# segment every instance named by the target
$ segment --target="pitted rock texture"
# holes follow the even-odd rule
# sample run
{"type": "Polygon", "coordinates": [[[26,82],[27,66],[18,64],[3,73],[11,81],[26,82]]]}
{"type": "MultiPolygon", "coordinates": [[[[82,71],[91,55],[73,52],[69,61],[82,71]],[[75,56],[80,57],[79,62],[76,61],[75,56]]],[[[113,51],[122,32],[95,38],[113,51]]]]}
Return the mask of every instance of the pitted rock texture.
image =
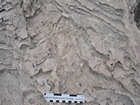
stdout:
{"type": "Polygon", "coordinates": [[[139,14],[139,0],[0,0],[0,105],[57,105],[57,103],[47,103],[42,95],[47,92],[74,94],[82,94],[86,96],[86,101],[83,105],[140,105],[140,46],[140,31],[138,26],[139,14]]]}

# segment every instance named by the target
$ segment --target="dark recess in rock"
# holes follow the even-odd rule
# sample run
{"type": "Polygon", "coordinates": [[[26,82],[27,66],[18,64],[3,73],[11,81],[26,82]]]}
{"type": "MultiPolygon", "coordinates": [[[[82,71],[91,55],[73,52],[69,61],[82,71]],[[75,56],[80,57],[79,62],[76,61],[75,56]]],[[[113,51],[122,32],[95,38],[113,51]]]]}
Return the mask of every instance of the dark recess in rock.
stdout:
{"type": "Polygon", "coordinates": [[[140,29],[140,0],[134,11],[134,15],[135,13],[134,17],[134,21],[135,21],[138,28],[140,29]]]}

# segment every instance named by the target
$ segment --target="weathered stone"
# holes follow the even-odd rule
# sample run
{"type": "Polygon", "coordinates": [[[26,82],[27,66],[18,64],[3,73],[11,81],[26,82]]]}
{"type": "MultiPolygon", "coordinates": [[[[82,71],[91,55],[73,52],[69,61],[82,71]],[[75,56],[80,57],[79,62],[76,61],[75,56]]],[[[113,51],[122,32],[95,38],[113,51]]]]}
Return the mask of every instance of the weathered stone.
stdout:
{"type": "Polygon", "coordinates": [[[0,105],[49,105],[51,104],[46,102],[43,96],[43,93],[48,92],[74,94],[83,94],[86,98],[84,105],[140,105],[140,47],[139,49],[140,41],[140,37],[139,22],[140,18],[139,13],[140,13],[139,8],[140,2],[137,0],[11,0],[0,0],[0,105]]]}

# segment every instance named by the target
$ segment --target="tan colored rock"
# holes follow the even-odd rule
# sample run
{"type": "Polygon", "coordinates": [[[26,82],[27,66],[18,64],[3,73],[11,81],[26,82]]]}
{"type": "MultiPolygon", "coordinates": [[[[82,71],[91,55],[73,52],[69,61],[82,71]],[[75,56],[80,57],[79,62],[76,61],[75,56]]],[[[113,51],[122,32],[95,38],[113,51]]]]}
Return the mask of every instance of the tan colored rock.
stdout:
{"type": "MultiPolygon", "coordinates": [[[[58,105],[55,103],[47,103],[42,95],[46,92],[74,94],[83,94],[86,99],[84,105],[140,105],[140,50],[139,45],[140,40],[139,33],[140,35],[139,24],[139,6],[140,4],[138,0],[11,0],[0,0],[0,105],[58,105]]],[[[65,103],[61,104],[65,105],[65,103]]]]}
{"type": "Polygon", "coordinates": [[[22,28],[24,29],[19,30],[18,34],[16,35],[19,37],[23,39],[24,39],[28,37],[28,33],[26,29],[22,28]]]}

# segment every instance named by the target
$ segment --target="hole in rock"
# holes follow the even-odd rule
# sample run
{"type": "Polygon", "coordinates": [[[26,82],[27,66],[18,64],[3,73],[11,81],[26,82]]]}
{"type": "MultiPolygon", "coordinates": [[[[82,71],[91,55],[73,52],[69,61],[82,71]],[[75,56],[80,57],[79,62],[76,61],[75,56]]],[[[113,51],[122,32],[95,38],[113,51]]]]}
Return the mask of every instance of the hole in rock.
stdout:
{"type": "Polygon", "coordinates": [[[79,84],[80,88],[82,85],[80,82],[79,84]]]}

